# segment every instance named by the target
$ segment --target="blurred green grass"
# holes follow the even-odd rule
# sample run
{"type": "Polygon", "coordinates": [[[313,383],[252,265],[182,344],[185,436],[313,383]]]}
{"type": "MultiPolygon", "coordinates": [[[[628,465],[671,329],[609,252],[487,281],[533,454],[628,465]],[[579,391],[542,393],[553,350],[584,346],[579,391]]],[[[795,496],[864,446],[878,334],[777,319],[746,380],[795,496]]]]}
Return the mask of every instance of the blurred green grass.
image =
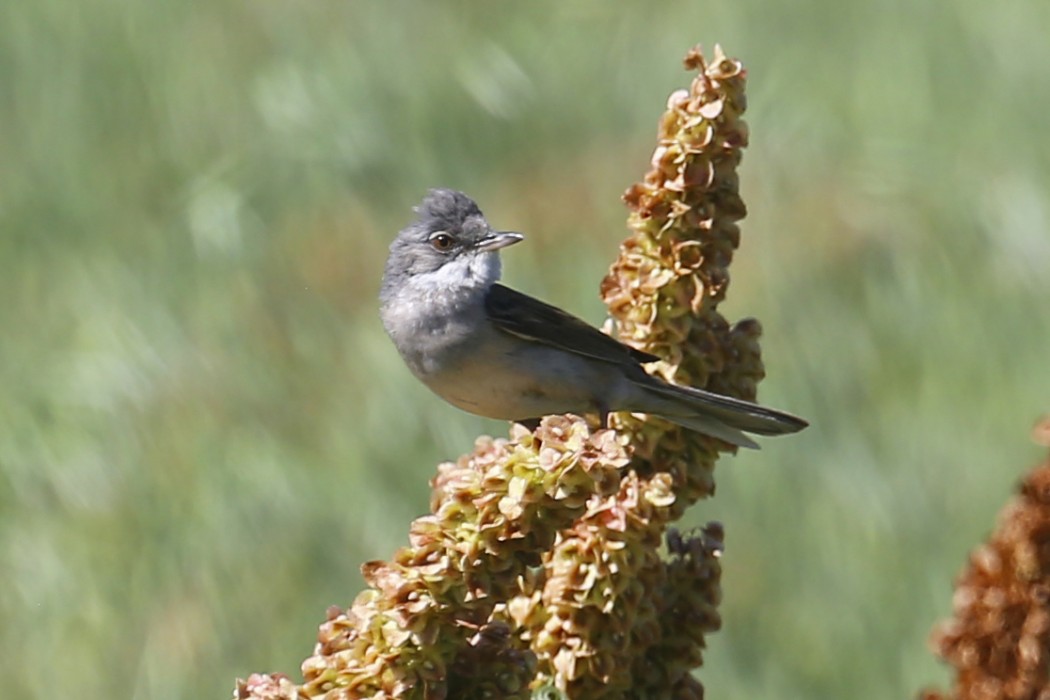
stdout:
{"type": "Polygon", "coordinates": [[[387,244],[427,186],[457,186],[476,196],[495,225],[526,231],[529,243],[505,256],[509,283],[600,321],[596,287],[625,231],[619,193],[644,172],[666,95],[690,79],[678,62],[689,45],[721,43],[748,66],[752,142],[741,173],[749,209],[726,314],[763,320],[768,374],[761,398],[812,419],[809,431],[724,463],[718,496],[691,516],[727,523],[724,630],[713,638],[702,677],[713,697],[903,697],[946,676],[924,646],[929,626],[949,612],[950,581],[1024,469],[1039,456],[1026,431],[1048,403],[1047,349],[1050,345],[1050,140],[1047,136],[1050,4],[1024,2],[690,3],[609,7],[606,3],[345,2],[40,0],[0,6],[0,534],[0,674],[11,697],[225,697],[234,677],[258,670],[297,671],[327,604],[348,604],[360,586],[359,563],[386,556],[404,540],[408,521],[425,509],[432,465],[468,450],[475,435],[506,426],[457,413],[414,383],[381,333],[374,300],[387,244]]]}

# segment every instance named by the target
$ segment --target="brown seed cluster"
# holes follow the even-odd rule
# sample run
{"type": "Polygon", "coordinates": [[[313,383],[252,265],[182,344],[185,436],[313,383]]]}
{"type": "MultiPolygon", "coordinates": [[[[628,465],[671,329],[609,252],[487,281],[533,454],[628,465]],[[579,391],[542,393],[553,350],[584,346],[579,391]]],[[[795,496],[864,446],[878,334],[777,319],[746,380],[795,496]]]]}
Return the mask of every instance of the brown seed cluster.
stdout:
{"type": "Polygon", "coordinates": [[[953,600],[954,616],[935,629],[930,641],[936,653],[956,670],[955,686],[947,693],[928,691],[921,696],[927,700],[1050,700],[1050,464],[1049,460],[1029,474],[1020,486],[1019,493],[1000,513],[998,527],[987,542],[971,554],[969,564],[958,579],[953,600]]]}
{"type": "MultiPolygon", "coordinates": [[[[719,46],[710,65],[696,48],[686,56],[686,67],[700,71],[689,89],[673,92],[659,126],[659,141],[647,176],[623,196],[631,212],[628,223],[634,233],[622,244],[620,254],[600,288],[613,320],[613,330],[622,340],[664,358],[656,370],[667,380],[752,400],[764,372],[758,344],[761,328],[756,320],[745,320],[732,327],[715,307],[725,296],[729,282],[728,267],[741,238],[737,223],[747,212],[739,195],[737,169],[749,134],[742,117],[745,107],[745,72],[739,62],[726,58],[719,46]]],[[[714,492],[712,472],[718,452],[734,449],[720,441],[673,426],[656,417],[618,416],[616,426],[630,435],[635,448],[633,465],[640,473],[665,472],[673,476],[681,510],[714,492]]]]}
{"type": "MultiPolygon", "coordinates": [[[[691,535],[667,530],[691,503],[714,492],[713,467],[719,454],[736,448],[650,417],[619,415],[612,418],[615,430],[592,431],[584,420],[573,416],[548,416],[533,434],[516,425],[509,440],[479,439],[473,454],[441,466],[432,484],[432,514],[412,523],[409,543],[388,562],[370,562],[362,568],[368,587],[347,610],[333,608],[320,630],[315,654],[303,663],[304,685],[296,687],[279,676],[254,676],[239,684],[235,697],[286,700],[293,698],[527,698],[703,698],[703,686],[689,674],[701,663],[705,635],[719,628],[721,527],[714,523],[691,535]]],[[[763,374],[755,320],[730,325],[715,309],[725,295],[744,206],[737,192],[736,168],[747,140],[743,68],[717,49],[709,65],[697,48],[687,54],[686,67],[699,73],[689,89],[673,93],[661,121],[651,171],[625,194],[632,232],[600,288],[613,320],[612,329],[624,341],[661,356],[657,369],[668,380],[751,399],[763,374]]]]}
{"type": "Polygon", "coordinates": [[[671,698],[703,698],[703,687],[689,674],[692,669],[701,665],[706,634],[717,631],[722,623],[717,607],[721,600],[721,590],[718,584],[721,575],[720,558],[723,548],[724,533],[720,524],[710,523],[701,530],[685,535],[671,528],[667,536],[667,546],[670,557],[665,564],[665,575],[661,587],[653,598],[657,607],[655,619],[659,626],[659,632],[644,654],[635,657],[633,672],[633,697],[642,698],[664,697],[667,689],[672,688],[671,698]]]}

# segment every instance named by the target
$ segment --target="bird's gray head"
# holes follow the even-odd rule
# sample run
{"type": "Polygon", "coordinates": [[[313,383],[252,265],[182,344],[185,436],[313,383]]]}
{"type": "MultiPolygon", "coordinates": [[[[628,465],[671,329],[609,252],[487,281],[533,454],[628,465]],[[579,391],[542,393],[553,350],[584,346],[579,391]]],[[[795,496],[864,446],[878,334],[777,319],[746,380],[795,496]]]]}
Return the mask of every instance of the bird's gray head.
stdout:
{"type": "Polygon", "coordinates": [[[461,192],[445,189],[432,189],[416,208],[417,220],[401,231],[391,245],[383,280],[381,296],[387,298],[411,285],[425,288],[431,293],[442,293],[448,290],[479,288],[487,288],[500,278],[499,250],[524,238],[518,233],[493,230],[474,201],[461,192]]]}

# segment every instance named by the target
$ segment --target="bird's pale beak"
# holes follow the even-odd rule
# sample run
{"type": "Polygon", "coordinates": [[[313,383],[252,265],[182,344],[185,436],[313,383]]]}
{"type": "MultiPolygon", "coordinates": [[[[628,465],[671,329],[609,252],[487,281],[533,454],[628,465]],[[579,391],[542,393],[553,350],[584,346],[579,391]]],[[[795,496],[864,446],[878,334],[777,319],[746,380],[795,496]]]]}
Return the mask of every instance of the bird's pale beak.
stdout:
{"type": "Polygon", "coordinates": [[[514,244],[523,240],[524,236],[520,233],[507,231],[491,231],[476,243],[475,249],[482,252],[488,252],[497,251],[501,249],[514,244]]]}

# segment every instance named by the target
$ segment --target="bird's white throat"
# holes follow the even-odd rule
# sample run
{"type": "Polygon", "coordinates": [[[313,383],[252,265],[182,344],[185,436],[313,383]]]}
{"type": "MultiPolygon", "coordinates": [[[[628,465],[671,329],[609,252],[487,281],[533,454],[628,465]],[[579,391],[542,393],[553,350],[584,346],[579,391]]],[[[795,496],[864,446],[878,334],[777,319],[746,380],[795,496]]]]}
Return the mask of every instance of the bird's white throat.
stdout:
{"type": "Polygon", "coordinates": [[[450,260],[436,270],[429,272],[415,275],[406,282],[404,292],[410,297],[432,304],[453,304],[482,294],[501,277],[501,262],[498,254],[494,252],[461,255],[450,260]]]}

